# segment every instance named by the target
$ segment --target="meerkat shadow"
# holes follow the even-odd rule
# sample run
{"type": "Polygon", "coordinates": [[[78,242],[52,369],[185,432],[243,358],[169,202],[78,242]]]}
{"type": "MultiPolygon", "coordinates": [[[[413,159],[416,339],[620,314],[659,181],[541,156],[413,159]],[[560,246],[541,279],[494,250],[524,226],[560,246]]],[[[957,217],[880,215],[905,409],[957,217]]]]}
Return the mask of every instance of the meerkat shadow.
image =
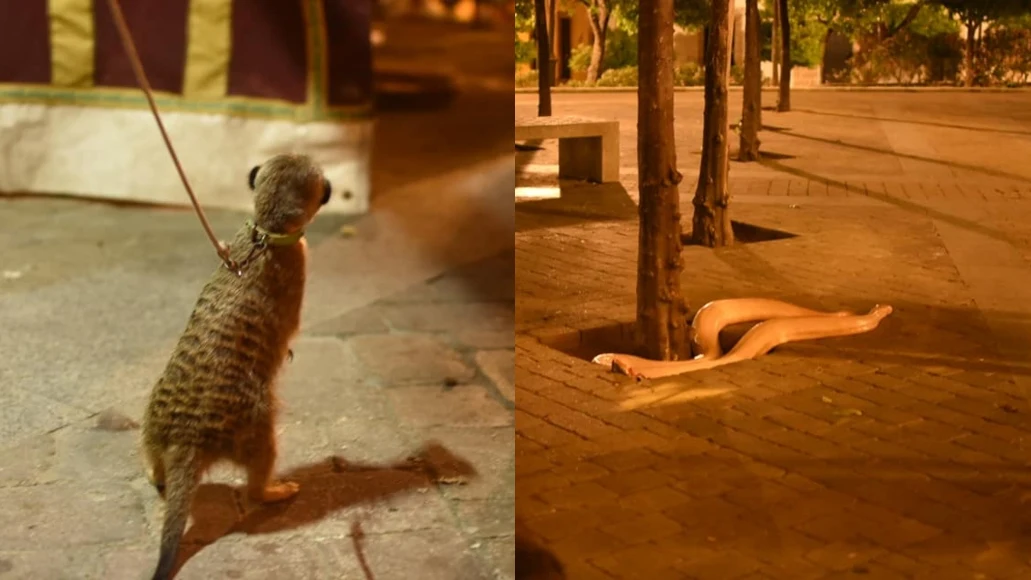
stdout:
{"type": "Polygon", "coordinates": [[[476,477],[477,472],[471,463],[455,455],[438,442],[430,441],[425,443],[414,452],[398,460],[381,464],[353,462],[337,455],[279,473],[276,479],[297,482],[301,488],[296,496],[282,502],[263,504],[248,501],[245,488],[219,483],[205,483],[199,487],[191,509],[192,522],[183,539],[177,565],[178,570],[191,558],[218,539],[233,534],[260,535],[292,530],[324,520],[338,521],[341,529],[351,530],[354,519],[375,519],[375,513],[369,513],[368,507],[401,495],[442,485],[462,485],[476,477]]]}

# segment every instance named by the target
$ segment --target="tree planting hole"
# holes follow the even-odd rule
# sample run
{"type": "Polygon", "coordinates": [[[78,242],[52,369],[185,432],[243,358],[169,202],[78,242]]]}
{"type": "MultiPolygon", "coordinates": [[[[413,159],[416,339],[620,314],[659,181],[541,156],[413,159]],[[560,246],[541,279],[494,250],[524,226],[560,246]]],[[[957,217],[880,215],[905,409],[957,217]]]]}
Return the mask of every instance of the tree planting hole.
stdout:
{"type": "MultiPolygon", "coordinates": [[[[741,244],[745,244],[765,242],[781,240],[797,237],[797,234],[732,220],[732,227],[735,239],[735,243],[741,244]]],[[[682,234],[682,243],[685,245],[696,245],[689,232],[682,234]]]]}
{"type": "MultiPolygon", "coordinates": [[[[545,337],[540,341],[545,345],[566,354],[589,362],[596,356],[603,353],[619,353],[641,355],[636,350],[634,335],[634,321],[624,321],[545,337]]],[[[719,339],[724,352],[728,352],[755,323],[743,323],[726,327],[721,331],[719,339]]]]}

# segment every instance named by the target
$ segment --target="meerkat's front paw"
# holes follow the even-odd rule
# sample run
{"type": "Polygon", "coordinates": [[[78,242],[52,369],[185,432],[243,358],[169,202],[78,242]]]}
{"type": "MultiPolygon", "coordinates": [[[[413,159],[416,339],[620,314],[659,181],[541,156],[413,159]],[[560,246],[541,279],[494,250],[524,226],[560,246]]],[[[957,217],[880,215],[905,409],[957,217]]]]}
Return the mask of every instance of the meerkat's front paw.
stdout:
{"type": "Polygon", "coordinates": [[[283,501],[291,498],[299,492],[300,486],[297,482],[281,482],[268,485],[261,491],[260,497],[252,498],[263,503],[271,503],[283,501]]]}

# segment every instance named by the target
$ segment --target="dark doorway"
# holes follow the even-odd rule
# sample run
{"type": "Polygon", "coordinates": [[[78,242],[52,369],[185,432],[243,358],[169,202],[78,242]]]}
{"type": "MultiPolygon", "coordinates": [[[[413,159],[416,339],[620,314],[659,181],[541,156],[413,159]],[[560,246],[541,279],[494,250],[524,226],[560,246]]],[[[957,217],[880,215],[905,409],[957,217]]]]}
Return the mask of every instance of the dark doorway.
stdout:
{"type": "Polygon", "coordinates": [[[560,71],[559,69],[560,80],[565,81],[571,79],[571,71],[569,67],[569,62],[571,55],[571,18],[564,16],[559,19],[559,51],[560,71]]]}

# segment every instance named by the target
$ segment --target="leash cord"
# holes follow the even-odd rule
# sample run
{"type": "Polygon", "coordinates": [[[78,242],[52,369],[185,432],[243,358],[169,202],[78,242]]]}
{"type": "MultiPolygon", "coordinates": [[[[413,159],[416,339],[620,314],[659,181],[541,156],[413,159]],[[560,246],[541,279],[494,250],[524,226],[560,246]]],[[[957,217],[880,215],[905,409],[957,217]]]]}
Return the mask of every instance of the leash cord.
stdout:
{"type": "Polygon", "coordinates": [[[152,90],[146,75],[139,55],[120,6],[118,0],[108,0],[108,4],[111,11],[124,48],[128,56],[138,82],[145,95],[167,149],[170,155],[197,215],[209,239],[226,267],[239,275],[239,266],[231,259],[229,247],[217,239],[203,211],[198,202],[164,126],[152,94],[152,90]]]}

